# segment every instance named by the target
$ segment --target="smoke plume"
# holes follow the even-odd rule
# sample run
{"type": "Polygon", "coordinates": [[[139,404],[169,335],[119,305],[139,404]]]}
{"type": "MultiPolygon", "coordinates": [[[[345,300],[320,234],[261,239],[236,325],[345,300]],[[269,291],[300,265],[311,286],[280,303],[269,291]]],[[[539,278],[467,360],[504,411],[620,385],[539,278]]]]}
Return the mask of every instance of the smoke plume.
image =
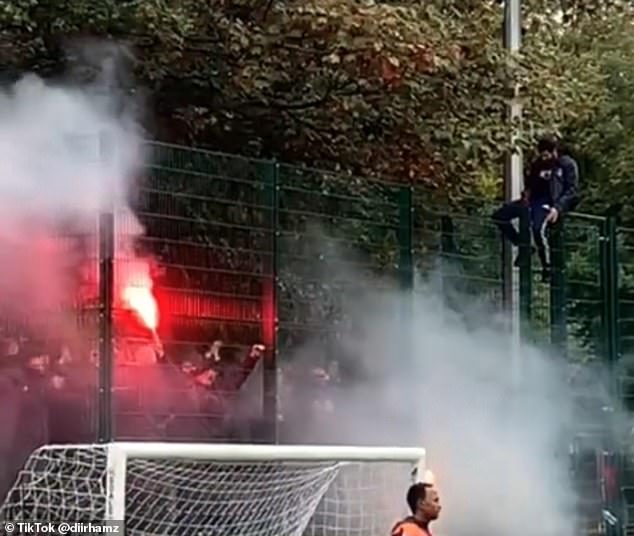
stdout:
{"type": "MultiPolygon", "coordinates": [[[[27,75],[10,87],[5,87],[0,94],[0,297],[4,316],[16,320],[21,316],[37,317],[37,311],[51,313],[77,291],[76,271],[96,269],[96,243],[94,239],[99,211],[117,207],[120,211],[124,207],[133,180],[143,160],[141,136],[133,119],[114,104],[121,98],[101,79],[98,84],[75,86],[48,83],[34,75],[27,75]],[[93,259],[92,267],[85,266],[87,256],[93,259]]],[[[82,277],[95,280],[95,274],[84,273],[82,277]]],[[[107,62],[109,75],[112,65],[112,59],[107,62]]]]}
{"type": "MultiPolygon", "coordinates": [[[[572,425],[570,388],[563,359],[546,355],[526,342],[522,347],[519,371],[513,360],[511,342],[505,333],[504,318],[472,297],[463,296],[461,311],[449,310],[434,286],[420,279],[414,295],[395,290],[357,298],[339,291],[344,316],[355,320],[354,334],[342,334],[335,357],[346,356],[353,361],[345,367],[362,372],[338,393],[336,418],[316,430],[319,420],[314,419],[296,431],[299,437],[312,433],[312,440],[362,445],[403,446],[425,446],[428,454],[428,466],[435,474],[443,505],[442,517],[432,529],[434,534],[457,536],[482,536],[520,534],[524,536],[569,536],[575,533],[574,490],[569,476],[568,435],[572,425]]],[[[326,289],[329,281],[344,279],[360,283],[361,275],[329,272],[322,278],[326,289]]],[[[314,358],[314,341],[298,352],[297,359],[308,362],[314,358]]],[[[400,504],[406,508],[403,488],[400,504]]],[[[377,288],[376,281],[365,288],[377,288]]]]}

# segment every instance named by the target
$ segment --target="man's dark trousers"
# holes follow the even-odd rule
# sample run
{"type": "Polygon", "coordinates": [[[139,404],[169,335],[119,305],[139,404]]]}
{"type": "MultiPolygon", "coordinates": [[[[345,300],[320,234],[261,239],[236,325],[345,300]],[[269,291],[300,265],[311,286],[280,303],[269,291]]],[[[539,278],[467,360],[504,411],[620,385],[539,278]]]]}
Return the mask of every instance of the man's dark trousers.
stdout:
{"type": "Polygon", "coordinates": [[[493,219],[506,239],[516,246],[520,245],[520,237],[518,232],[511,221],[518,219],[528,211],[533,238],[543,269],[548,270],[550,267],[550,248],[547,234],[548,228],[548,223],[546,219],[550,211],[551,206],[549,201],[538,200],[527,203],[521,200],[517,200],[505,204],[493,214],[493,219]]]}

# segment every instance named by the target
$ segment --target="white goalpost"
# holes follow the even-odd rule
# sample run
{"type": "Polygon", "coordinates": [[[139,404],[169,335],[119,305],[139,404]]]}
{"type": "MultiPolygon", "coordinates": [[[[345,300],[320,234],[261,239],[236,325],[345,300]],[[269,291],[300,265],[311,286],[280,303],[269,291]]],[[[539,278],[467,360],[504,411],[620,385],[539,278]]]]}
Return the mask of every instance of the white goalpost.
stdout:
{"type": "Polygon", "coordinates": [[[131,442],[105,444],[48,446],[38,449],[30,456],[0,510],[0,521],[89,522],[108,520],[125,521],[126,535],[284,536],[385,536],[395,521],[406,513],[405,494],[408,486],[425,475],[425,450],[416,448],[355,447],[349,446],[298,446],[131,442]]]}

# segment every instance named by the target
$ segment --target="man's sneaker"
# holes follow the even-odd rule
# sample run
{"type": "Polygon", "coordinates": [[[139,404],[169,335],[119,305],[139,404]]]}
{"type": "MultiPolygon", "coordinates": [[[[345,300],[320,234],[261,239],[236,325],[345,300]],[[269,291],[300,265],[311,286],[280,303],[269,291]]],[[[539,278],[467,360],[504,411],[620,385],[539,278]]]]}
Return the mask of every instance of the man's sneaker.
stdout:
{"type": "Polygon", "coordinates": [[[550,266],[546,266],[542,268],[542,281],[545,283],[550,283],[551,281],[552,275],[552,271],[550,266]]]}
{"type": "Polygon", "coordinates": [[[531,250],[531,254],[530,256],[522,255],[522,253],[518,253],[516,257],[514,262],[514,266],[518,268],[523,267],[529,266],[531,262],[532,256],[536,251],[536,247],[532,247],[531,250]]]}

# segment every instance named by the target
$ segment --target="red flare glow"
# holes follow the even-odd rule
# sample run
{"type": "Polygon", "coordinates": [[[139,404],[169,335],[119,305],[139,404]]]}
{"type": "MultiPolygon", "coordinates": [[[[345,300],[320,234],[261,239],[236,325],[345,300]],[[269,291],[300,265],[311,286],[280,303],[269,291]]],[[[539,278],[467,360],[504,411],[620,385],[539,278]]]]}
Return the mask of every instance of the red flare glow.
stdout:
{"type": "Polygon", "coordinates": [[[135,311],[141,320],[148,329],[154,331],[158,328],[159,314],[157,303],[153,294],[151,288],[142,286],[127,286],[123,292],[123,299],[131,309],[135,311]]]}
{"type": "Polygon", "coordinates": [[[153,292],[153,282],[151,274],[151,269],[149,261],[145,259],[131,259],[123,261],[119,266],[119,276],[121,283],[121,292],[120,297],[123,306],[135,312],[138,317],[145,327],[154,332],[158,329],[159,321],[159,310],[156,298],[153,292]]]}

